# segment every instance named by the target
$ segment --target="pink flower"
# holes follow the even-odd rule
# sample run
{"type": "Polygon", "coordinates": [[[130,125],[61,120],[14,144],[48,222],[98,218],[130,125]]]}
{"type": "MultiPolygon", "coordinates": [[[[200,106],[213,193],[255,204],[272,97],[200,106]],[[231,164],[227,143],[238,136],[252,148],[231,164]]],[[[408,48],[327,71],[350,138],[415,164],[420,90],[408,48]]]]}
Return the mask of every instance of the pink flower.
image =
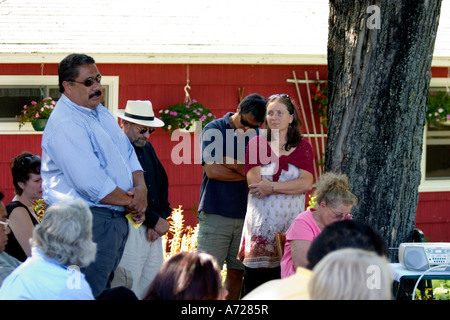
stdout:
{"type": "Polygon", "coordinates": [[[35,115],[36,118],[39,118],[39,114],[37,112],[35,115]]]}
{"type": "Polygon", "coordinates": [[[189,115],[186,114],[185,116],[188,120],[190,118],[189,115]]]}
{"type": "Polygon", "coordinates": [[[27,109],[27,105],[25,105],[24,104],[23,109],[27,109]]]}
{"type": "Polygon", "coordinates": [[[32,106],[33,105],[36,105],[38,103],[35,101],[31,101],[32,106]]]}
{"type": "Polygon", "coordinates": [[[450,114],[449,114],[446,116],[447,120],[450,120],[450,114]]]}

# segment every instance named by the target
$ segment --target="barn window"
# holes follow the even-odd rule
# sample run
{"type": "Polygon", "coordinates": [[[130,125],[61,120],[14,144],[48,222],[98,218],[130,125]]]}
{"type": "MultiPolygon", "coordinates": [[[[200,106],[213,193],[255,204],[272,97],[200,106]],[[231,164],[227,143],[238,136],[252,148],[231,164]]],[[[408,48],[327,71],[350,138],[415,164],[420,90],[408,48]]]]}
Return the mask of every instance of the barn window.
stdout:
{"type": "MultiPolygon", "coordinates": [[[[450,191],[450,121],[446,123],[442,120],[440,124],[433,124],[427,123],[424,132],[424,142],[422,160],[422,179],[419,191],[450,191]]],[[[433,95],[440,91],[449,93],[450,79],[448,78],[433,78],[430,83],[430,94],[433,95]]]]}
{"type": "MultiPolygon", "coordinates": [[[[29,104],[33,100],[37,101],[49,96],[57,100],[60,96],[57,76],[0,76],[0,134],[18,134],[43,133],[34,131],[34,130],[29,122],[19,130],[19,123],[14,117],[19,114],[25,104],[29,104]]],[[[118,106],[118,77],[114,76],[102,76],[102,85],[105,91],[105,101],[104,105],[113,113],[113,106],[118,106]]]]}

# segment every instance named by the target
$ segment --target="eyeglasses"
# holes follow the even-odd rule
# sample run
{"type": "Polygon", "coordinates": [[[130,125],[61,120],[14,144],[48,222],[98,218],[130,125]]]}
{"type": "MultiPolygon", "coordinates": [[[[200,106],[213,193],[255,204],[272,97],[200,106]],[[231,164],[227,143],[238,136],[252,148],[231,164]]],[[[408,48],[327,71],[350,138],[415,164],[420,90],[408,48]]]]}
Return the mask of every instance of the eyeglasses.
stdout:
{"type": "Polygon", "coordinates": [[[6,219],[6,221],[0,221],[0,225],[3,225],[4,227],[4,231],[5,229],[5,232],[8,227],[9,223],[9,219],[6,219]]]}
{"type": "Polygon", "coordinates": [[[341,214],[334,212],[330,207],[329,209],[333,215],[336,220],[341,220],[345,219],[348,215],[349,214],[342,214],[341,212],[341,214]]]}
{"type": "Polygon", "coordinates": [[[40,160],[40,156],[38,155],[34,155],[30,156],[27,156],[22,159],[21,164],[22,165],[28,165],[35,160],[40,160]]]}
{"type": "Polygon", "coordinates": [[[257,125],[253,125],[248,122],[244,119],[243,120],[242,114],[239,115],[241,115],[240,119],[240,123],[245,127],[250,127],[248,128],[256,129],[260,127],[261,125],[262,124],[257,125]]]}
{"type": "Polygon", "coordinates": [[[141,134],[145,134],[148,130],[149,134],[151,134],[157,129],[151,128],[142,128],[144,129],[139,129],[139,133],[141,134]]]}
{"type": "Polygon", "coordinates": [[[102,75],[100,74],[93,78],[89,78],[83,81],[72,80],[68,80],[69,82],[73,82],[77,83],[82,84],[87,87],[91,87],[94,83],[100,83],[101,81],[102,75]]]}

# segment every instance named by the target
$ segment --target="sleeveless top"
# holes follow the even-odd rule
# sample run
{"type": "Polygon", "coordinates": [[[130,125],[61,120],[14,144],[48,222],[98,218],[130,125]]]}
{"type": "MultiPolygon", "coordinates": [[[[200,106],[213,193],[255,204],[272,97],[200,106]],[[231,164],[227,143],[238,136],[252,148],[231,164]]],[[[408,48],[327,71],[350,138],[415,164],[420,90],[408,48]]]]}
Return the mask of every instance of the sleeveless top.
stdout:
{"type": "MultiPolygon", "coordinates": [[[[4,250],[10,255],[23,262],[28,258],[15,236],[12,229],[8,235],[8,242],[4,250]]],[[[18,201],[12,201],[6,205],[7,214],[8,218],[14,209],[21,207],[25,208],[28,213],[31,220],[34,226],[39,223],[25,205],[18,201]]]]}

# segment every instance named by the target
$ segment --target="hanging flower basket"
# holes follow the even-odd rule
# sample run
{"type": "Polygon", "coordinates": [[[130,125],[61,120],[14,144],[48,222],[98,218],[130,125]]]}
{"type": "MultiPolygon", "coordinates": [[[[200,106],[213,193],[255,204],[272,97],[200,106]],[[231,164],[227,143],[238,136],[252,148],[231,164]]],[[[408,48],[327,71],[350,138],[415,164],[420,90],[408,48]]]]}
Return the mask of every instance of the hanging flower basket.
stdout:
{"type": "Polygon", "coordinates": [[[165,124],[163,129],[170,134],[177,129],[182,129],[187,131],[191,131],[194,127],[194,122],[201,122],[202,126],[201,129],[203,129],[205,125],[215,119],[215,117],[212,113],[210,109],[206,108],[195,100],[186,102],[180,103],[159,111],[160,118],[165,124]]]}
{"type": "Polygon", "coordinates": [[[15,116],[19,123],[19,130],[27,122],[31,122],[36,131],[42,131],[45,126],[46,122],[54,108],[57,102],[50,97],[48,97],[39,102],[31,101],[30,105],[24,105],[22,110],[20,114],[15,116]]]}
{"type": "Polygon", "coordinates": [[[42,131],[44,130],[47,123],[48,119],[40,118],[34,119],[31,123],[35,131],[42,131]]]}

